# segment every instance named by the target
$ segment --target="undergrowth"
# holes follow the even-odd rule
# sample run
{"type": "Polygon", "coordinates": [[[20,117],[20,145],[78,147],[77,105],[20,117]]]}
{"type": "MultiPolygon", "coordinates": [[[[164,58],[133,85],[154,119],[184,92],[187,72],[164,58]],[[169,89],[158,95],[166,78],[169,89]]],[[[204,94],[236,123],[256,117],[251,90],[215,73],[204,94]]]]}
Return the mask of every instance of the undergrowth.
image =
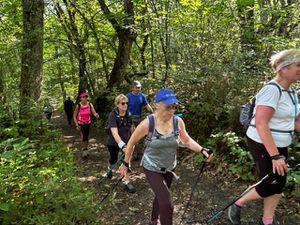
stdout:
{"type": "Polygon", "coordinates": [[[98,211],[100,210],[93,198],[93,194],[83,189],[76,178],[75,173],[74,160],[71,151],[64,146],[61,140],[61,134],[57,131],[50,127],[38,112],[38,108],[34,110],[35,116],[29,121],[20,121],[11,119],[4,110],[0,110],[0,224],[6,225],[11,224],[29,225],[30,224],[51,224],[55,225],[80,224],[98,224],[97,217],[98,211]]]}

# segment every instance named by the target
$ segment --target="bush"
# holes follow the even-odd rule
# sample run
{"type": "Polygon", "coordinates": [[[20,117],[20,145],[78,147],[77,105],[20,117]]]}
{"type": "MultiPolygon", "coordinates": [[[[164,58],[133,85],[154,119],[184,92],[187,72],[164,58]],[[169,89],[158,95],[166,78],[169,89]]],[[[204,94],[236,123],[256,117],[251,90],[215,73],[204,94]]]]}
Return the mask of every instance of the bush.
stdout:
{"type": "Polygon", "coordinates": [[[57,225],[62,224],[97,224],[97,220],[96,216],[99,209],[93,200],[93,196],[91,192],[83,190],[75,176],[74,160],[71,151],[64,146],[61,140],[61,134],[57,131],[48,129],[44,122],[34,122],[24,130],[22,126],[22,135],[20,135],[19,128],[20,123],[11,123],[9,127],[1,128],[0,136],[0,223],[4,225],[9,224],[53,224],[57,225]],[[28,138],[27,129],[33,138],[28,138]]]}
{"type": "Polygon", "coordinates": [[[211,135],[211,138],[209,139],[209,143],[215,150],[216,148],[218,154],[224,162],[228,165],[228,169],[231,173],[236,174],[243,180],[254,180],[253,171],[254,165],[253,159],[251,153],[247,150],[244,139],[239,137],[233,132],[229,132],[225,133],[220,131],[219,133],[211,135]]]}

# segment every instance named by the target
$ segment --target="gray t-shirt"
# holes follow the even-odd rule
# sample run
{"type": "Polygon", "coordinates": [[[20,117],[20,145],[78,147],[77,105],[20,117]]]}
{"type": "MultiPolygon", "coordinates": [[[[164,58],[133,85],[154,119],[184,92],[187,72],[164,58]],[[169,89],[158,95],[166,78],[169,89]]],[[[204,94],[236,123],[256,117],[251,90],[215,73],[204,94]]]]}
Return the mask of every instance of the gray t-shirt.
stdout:
{"type": "MultiPolygon", "coordinates": [[[[118,111],[118,109],[115,109],[111,112],[110,113],[108,119],[108,124],[110,128],[118,128],[118,133],[123,142],[127,143],[129,141],[131,134],[131,129],[132,121],[131,116],[127,112],[125,116],[119,116],[118,111]]],[[[112,146],[118,146],[112,134],[109,134],[108,137],[107,141],[107,145],[112,146]]]]}
{"type": "MultiPolygon", "coordinates": [[[[295,119],[296,113],[298,116],[298,100],[297,96],[293,90],[285,91],[283,89],[274,79],[272,82],[276,83],[282,88],[281,97],[279,91],[277,87],[273,85],[265,85],[259,92],[256,96],[256,105],[254,111],[254,116],[256,112],[256,107],[259,105],[272,107],[275,111],[272,117],[269,122],[270,129],[273,129],[287,131],[294,131],[295,119]],[[294,105],[293,100],[295,103],[294,105]]],[[[286,147],[290,145],[292,141],[292,137],[291,133],[286,133],[271,131],[274,140],[277,147],[286,147]]],[[[263,143],[255,127],[249,126],[247,132],[247,136],[258,143],[263,143]]],[[[255,124],[255,117],[251,120],[251,124],[255,124]]]]}

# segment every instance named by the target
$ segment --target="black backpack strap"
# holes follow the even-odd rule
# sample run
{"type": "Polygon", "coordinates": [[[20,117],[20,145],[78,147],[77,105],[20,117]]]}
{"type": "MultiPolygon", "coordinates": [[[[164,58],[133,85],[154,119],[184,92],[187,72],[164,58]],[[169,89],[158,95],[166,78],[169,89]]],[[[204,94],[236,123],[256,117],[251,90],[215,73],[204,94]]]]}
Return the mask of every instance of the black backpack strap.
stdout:
{"type": "Polygon", "coordinates": [[[179,136],[179,123],[178,116],[174,115],[173,116],[173,131],[176,138],[179,136]]]}
{"type": "Polygon", "coordinates": [[[147,145],[150,143],[155,131],[155,119],[153,114],[147,116],[148,122],[148,133],[144,140],[144,147],[142,148],[146,149],[147,145]]]}
{"type": "Polygon", "coordinates": [[[148,121],[148,125],[149,125],[147,138],[145,138],[149,141],[151,141],[152,138],[154,134],[155,130],[155,119],[153,114],[152,114],[148,116],[147,115],[148,121]]]}
{"type": "Polygon", "coordinates": [[[279,91],[280,94],[279,99],[281,97],[283,89],[282,91],[281,87],[276,83],[274,82],[270,82],[265,85],[272,85],[277,87],[279,91]]]}

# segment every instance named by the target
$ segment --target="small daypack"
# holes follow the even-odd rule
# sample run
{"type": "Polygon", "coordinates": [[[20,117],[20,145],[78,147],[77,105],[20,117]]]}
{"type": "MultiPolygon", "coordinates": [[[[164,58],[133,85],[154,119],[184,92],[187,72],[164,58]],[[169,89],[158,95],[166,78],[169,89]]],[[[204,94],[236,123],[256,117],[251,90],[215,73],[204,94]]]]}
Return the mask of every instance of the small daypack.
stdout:
{"type": "MultiPolygon", "coordinates": [[[[126,112],[125,116],[126,120],[126,124],[122,124],[122,121],[121,121],[118,108],[115,108],[113,111],[117,119],[117,126],[118,128],[122,126],[125,126],[130,125],[130,127],[132,123],[130,118],[130,114],[128,110],[126,112]]],[[[109,125],[109,121],[107,121],[107,123],[105,127],[105,132],[106,130],[107,135],[111,135],[112,134],[111,131],[111,127],[109,125]]]]}
{"type": "MultiPolygon", "coordinates": [[[[153,114],[152,114],[148,116],[147,117],[149,122],[149,126],[148,133],[145,139],[144,144],[144,150],[151,141],[155,132],[155,119],[153,114]]],[[[179,127],[178,116],[174,115],[173,115],[173,131],[176,138],[180,137],[179,136],[179,127]]],[[[159,138],[159,136],[156,137],[159,138]]]]}
{"type": "MultiPolygon", "coordinates": [[[[255,107],[256,101],[256,96],[254,96],[250,101],[240,107],[240,111],[239,120],[240,122],[244,127],[246,130],[249,126],[251,121],[254,117],[253,112],[255,107]]],[[[266,85],[273,85],[277,87],[280,93],[279,100],[282,94],[282,90],[279,85],[273,82],[269,82],[271,83],[267,83],[266,85]]]]}

